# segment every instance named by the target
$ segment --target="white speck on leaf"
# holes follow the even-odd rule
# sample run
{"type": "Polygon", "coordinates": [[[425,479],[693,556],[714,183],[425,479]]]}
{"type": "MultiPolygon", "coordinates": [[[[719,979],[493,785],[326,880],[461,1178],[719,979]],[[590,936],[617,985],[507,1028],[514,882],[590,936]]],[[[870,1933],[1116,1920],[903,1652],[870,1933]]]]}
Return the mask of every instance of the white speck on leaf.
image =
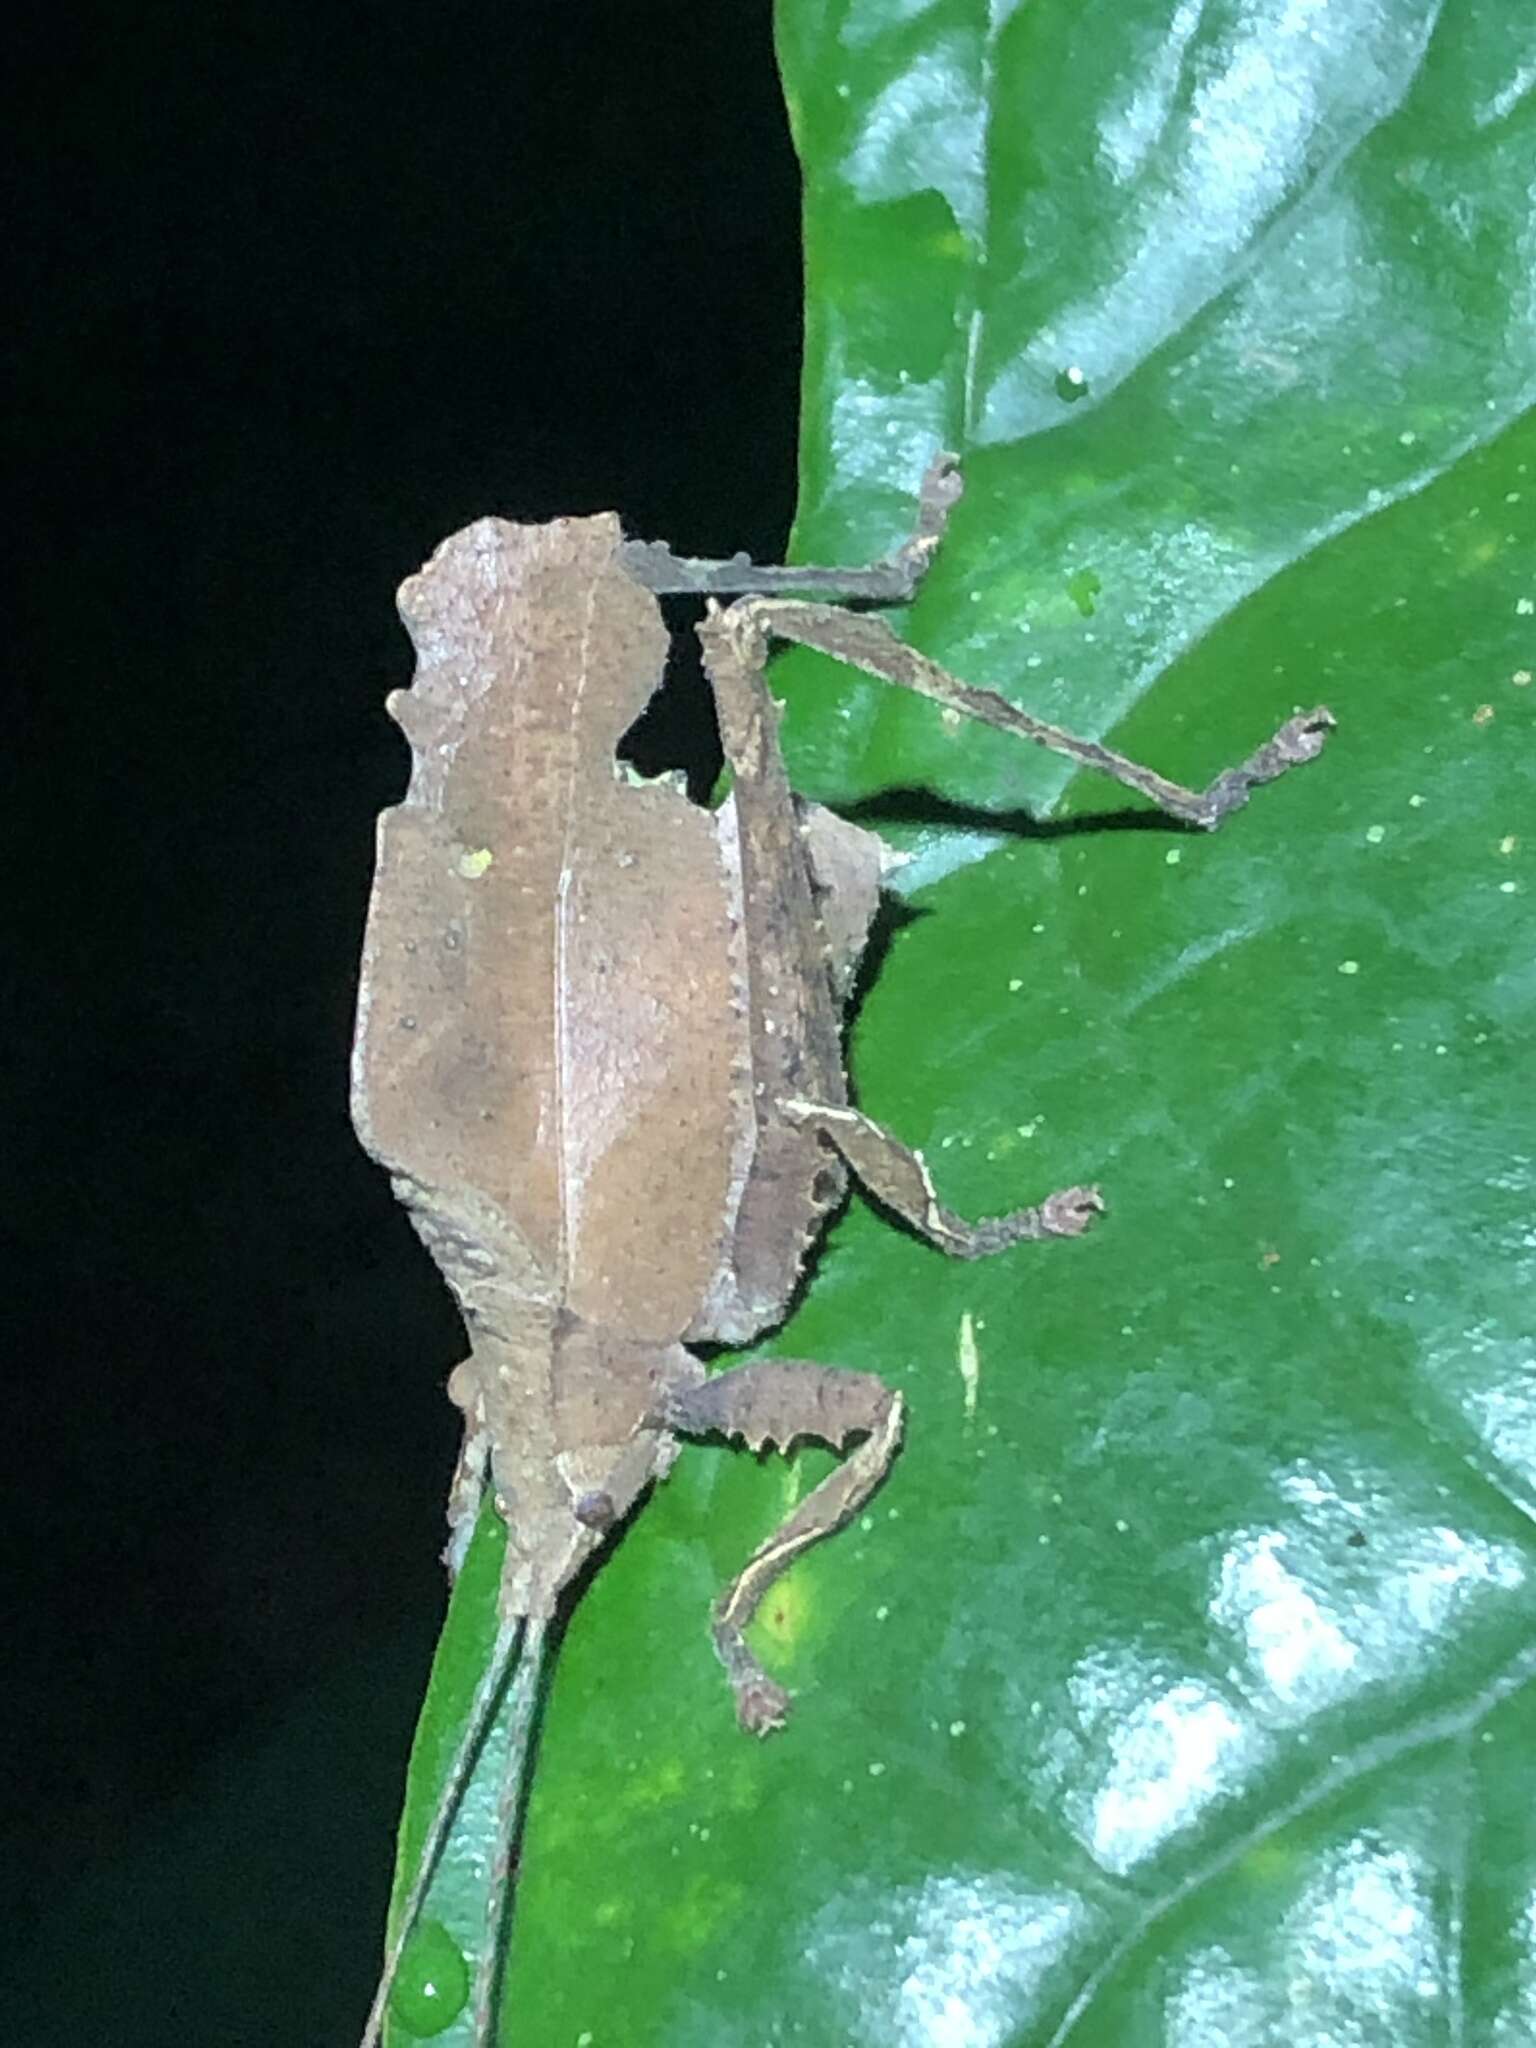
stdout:
{"type": "Polygon", "coordinates": [[[963,1382],[965,1415],[971,1417],[975,1415],[979,1390],[980,1361],[972,1313],[968,1310],[961,1314],[957,1339],[957,1365],[963,1382]]]}

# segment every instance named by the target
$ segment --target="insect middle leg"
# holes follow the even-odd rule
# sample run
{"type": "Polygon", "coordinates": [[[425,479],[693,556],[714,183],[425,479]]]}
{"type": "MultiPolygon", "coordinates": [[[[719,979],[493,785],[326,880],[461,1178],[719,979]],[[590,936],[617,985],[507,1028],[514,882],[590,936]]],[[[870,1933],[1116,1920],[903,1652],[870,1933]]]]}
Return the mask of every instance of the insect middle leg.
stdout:
{"type": "Polygon", "coordinates": [[[747,1731],[764,1735],[784,1725],[792,1696],[764,1670],[747,1646],[743,1632],[772,1584],[802,1552],[840,1527],[878,1487],[893,1459],[902,1434],[902,1397],[874,1374],[836,1369],[805,1361],[767,1360],[736,1367],[695,1386],[671,1390],[661,1419],[678,1434],[740,1437],[756,1451],[770,1445],[784,1451],[802,1437],[840,1449],[856,1434],[864,1439],[796,1507],[716,1600],[712,1620],[713,1641],[735,1695],[739,1721],[747,1731]]]}
{"type": "Polygon", "coordinates": [[[856,1178],[878,1201],[893,1211],[923,1238],[954,1257],[971,1258],[986,1256],[1020,1242],[1082,1235],[1105,1206],[1097,1187],[1077,1185],[1051,1194],[1042,1203],[972,1223],[945,1206],[939,1199],[922,1155],[856,1109],[789,1099],[780,1103],[780,1113],[799,1126],[812,1128],[841,1155],[856,1178]]]}

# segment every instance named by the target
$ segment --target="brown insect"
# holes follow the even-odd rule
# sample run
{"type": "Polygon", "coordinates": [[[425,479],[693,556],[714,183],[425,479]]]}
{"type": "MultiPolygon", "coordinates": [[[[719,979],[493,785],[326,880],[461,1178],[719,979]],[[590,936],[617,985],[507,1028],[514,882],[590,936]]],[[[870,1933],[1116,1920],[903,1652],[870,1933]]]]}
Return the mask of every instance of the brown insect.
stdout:
{"type": "Polygon", "coordinates": [[[527,527],[487,518],[449,538],[399,595],[417,654],[415,682],[388,703],[413,748],[406,799],[382,816],[360,987],[353,1079],[354,1120],[460,1303],[472,1349],[448,1381],[466,1426],[449,1502],[449,1568],[457,1569],[487,1486],[508,1530],[497,1641],[393,1940],[363,2038],[369,2048],[477,1747],[511,1673],[513,1737],[475,1991],[475,2042],[490,2043],[506,1890],[545,1636],[565,1587],[693,1435],[786,1447],[803,1437],[851,1451],[748,1561],[714,1606],[713,1635],[744,1728],[763,1735],[783,1724],[790,1696],[754,1659],[742,1632],[768,1587],[800,1553],[845,1521],[886,1474],[902,1430],[901,1398],[876,1375],[777,1358],[706,1376],[690,1344],[746,1343],[782,1320],[808,1255],[851,1175],[930,1243],[963,1258],[1084,1231],[1102,1205],[1096,1189],[1078,1186],[974,1225],[943,1207],[921,1157],[848,1104],[841,1017],[890,857],[879,840],[790,790],[763,666],[771,639],[798,641],[1117,778],[1180,819],[1213,828],[1259,784],[1319,752],[1332,718],[1322,709],[1291,720],[1250,759],[1198,794],[948,675],[870,616],[815,597],[897,602],[912,596],[960,487],[954,459],[939,457],[923,482],[916,533],[890,560],[852,571],[702,563],[624,539],[612,513],[527,527]],[[671,780],[642,784],[618,770],[614,751],[659,684],[668,645],[656,593],[758,593],[709,610],[699,629],[732,783],[718,809],[695,806],[671,780]]]}

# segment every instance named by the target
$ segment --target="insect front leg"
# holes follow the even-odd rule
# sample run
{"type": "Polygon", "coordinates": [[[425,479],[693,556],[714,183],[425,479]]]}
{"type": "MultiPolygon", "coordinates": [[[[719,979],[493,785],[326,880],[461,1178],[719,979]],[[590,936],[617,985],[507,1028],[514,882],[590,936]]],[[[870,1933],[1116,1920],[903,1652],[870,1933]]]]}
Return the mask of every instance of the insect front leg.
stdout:
{"type": "Polygon", "coordinates": [[[681,1435],[739,1437],[756,1451],[770,1445],[786,1452],[797,1439],[812,1439],[840,1451],[854,1435],[864,1438],[760,1546],[715,1602],[712,1620],[713,1641],[735,1695],[738,1717],[744,1729],[763,1736],[784,1725],[792,1696],[765,1672],[746,1644],[743,1632],[771,1585],[801,1553],[839,1528],[876,1490],[894,1458],[902,1430],[902,1398],[874,1374],[836,1369],[805,1361],[771,1360],[746,1364],[715,1376],[699,1385],[670,1390],[660,1419],[681,1435]]]}
{"type": "Polygon", "coordinates": [[[866,565],[845,567],[757,564],[744,554],[725,560],[678,557],[662,542],[623,541],[617,551],[626,571],[638,582],[659,595],[688,594],[721,597],[750,592],[837,597],[868,602],[905,604],[911,600],[933,557],[962,488],[957,456],[939,452],[931,461],[919,488],[917,515],[910,535],[888,556],[866,565]]]}
{"type": "Polygon", "coordinates": [[[1098,1188],[1080,1185],[1052,1193],[1042,1203],[971,1223],[940,1202],[922,1155],[855,1109],[789,1099],[779,1104],[783,1116],[800,1127],[813,1129],[838,1152],[866,1190],[932,1244],[951,1255],[967,1259],[985,1256],[1019,1242],[1081,1235],[1105,1207],[1098,1188]]]}

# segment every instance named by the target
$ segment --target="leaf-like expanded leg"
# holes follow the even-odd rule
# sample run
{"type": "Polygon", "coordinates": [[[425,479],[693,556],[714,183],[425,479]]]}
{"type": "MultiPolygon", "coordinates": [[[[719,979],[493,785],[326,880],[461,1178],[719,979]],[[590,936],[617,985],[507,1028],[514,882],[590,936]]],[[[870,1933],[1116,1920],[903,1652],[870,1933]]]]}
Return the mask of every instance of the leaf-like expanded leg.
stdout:
{"type": "Polygon", "coordinates": [[[971,1224],[940,1202],[922,1155],[856,1110],[789,1100],[780,1105],[785,1115],[795,1122],[812,1125],[840,1153],[857,1179],[876,1198],[932,1244],[957,1258],[983,1257],[1022,1241],[1081,1235],[1105,1207],[1097,1187],[1077,1186],[1055,1192],[1037,1205],[971,1224]]]}
{"type": "Polygon", "coordinates": [[[757,1551],[714,1604],[712,1638],[735,1695],[738,1717],[744,1729],[762,1736],[785,1724],[790,1693],[767,1675],[747,1646],[742,1633],[770,1586],[802,1552],[840,1527],[878,1487],[894,1456],[902,1428],[902,1399],[875,1375],[832,1368],[804,1361],[772,1360],[747,1364],[670,1395],[664,1416],[669,1427],[684,1435],[734,1435],[758,1450],[770,1445],[785,1451],[798,1439],[814,1439],[839,1450],[856,1434],[865,1438],[797,1507],[757,1551]]]}
{"type": "Polygon", "coordinates": [[[1253,788],[1318,755],[1335,720],[1324,706],[1290,719],[1242,764],[1222,772],[1203,792],[1193,791],[1095,741],[1081,739],[1027,713],[996,692],[965,683],[899,639],[881,619],[868,613],[852,613],[827,604],[767,597],[743,599],[725,615],[743,661],[760,668],[770,636],[809,646],[891,683],[917,692],[952,710],[1032,742],[1107,775],[1144,796],[1169,815],[1208,830],[1246,803],[1253,788]]]}

